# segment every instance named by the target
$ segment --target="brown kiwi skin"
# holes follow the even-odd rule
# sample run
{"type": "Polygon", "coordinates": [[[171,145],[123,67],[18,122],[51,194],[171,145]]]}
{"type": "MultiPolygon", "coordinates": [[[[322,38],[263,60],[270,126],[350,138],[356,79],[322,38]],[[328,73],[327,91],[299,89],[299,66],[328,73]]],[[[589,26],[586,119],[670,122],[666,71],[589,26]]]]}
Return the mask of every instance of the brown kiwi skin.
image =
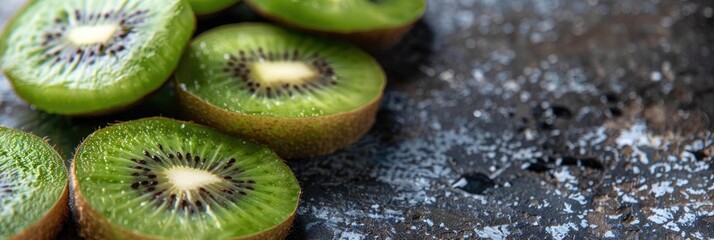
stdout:
{"type": "MultiPolygon", "coordinates": [[[[84,141],[78,146],[74,155],[75,157],[72,162],[71,171],[71,181],[73,192],[73,198],[72,209],[78,223],[80,235],[85,239],[92,240],[126,239],[145,240],[166,239],[158,236],[147,236],[136,233],[110,222],[103,216],[92,208],[85,200],[81,192],[81,187],[76,175],[76,163],[79,150],[83,148],[84,141]]],[[[284,239],[289,232],[297,212],[297,204],[290,217],[283,222],[273,227],[252,235],[238,237],[232,239],[237,240],[251,240],[274,239],[284,239]]],[[[194,124],[186,122],[186,124],[194,124]]],[[[94,133],[87,137],[91,137],[94,133]]]]}
{"type": "Polygon", "coordinates": [[[354,31],[344,32],[328,31],[310,28],[296,24],[279,16],[273,15],[264,11],[253,5],[252,1],[244,1],[252,10],[260,14],[260,15],[285,26],[318,35],[342,39],[353,43],[364,49],[372,52],[388,50],[400,42],[403,37],[409,32],[417,21],[422,17],[426,10],[426,6],[420,15],[411,21],[402,25],[366,31],[354,31]]]}
{"type": "Polygon", "coordinates": [[[347,112],[332,115],[317,117],[292,118],[278,117],[258,116],[228,111],[215,106],[193,95],[176,84],[176,94],[179,100],[179,108],[183,116],[194,121],[214,127],[218,129],[258,143],[266,145],[276,152],[279,156],[285,159],[305,158],[326,155],[355,142],[370,130],[375,121],[376,116],[382,97],[383,93],[361,108],[347,112]]]}
{"type": "Polygon", "coordinates": [[[8,240],[47,240],[54,239],[62,229],[69,214],[69,193],[68,184],[66,183],[60,198],[46,214],[36,223],[19,233],[9,237],[8,240]]]}

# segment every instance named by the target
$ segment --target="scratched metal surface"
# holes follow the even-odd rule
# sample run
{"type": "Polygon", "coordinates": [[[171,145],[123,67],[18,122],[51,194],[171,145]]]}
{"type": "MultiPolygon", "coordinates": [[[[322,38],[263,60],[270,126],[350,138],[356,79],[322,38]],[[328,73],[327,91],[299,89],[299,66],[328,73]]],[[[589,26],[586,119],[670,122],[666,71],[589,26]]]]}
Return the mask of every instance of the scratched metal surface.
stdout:
{"type": "MultiPolygon", "coordinates": [[[[391,80],[374,129],[361,141],[330,156],[289,162],[305,191],[290,239],[431,239],[486,238],[579,239],[584,238],[699,239],[714,238],[714,183],[712,122],[714,108],[714,4],[710,1],[636,0],[622,1],[514,0],[433,0],[425,17],[397,49],[378,55],[391,80]]],[[[110,122],[154,115],[174,116],[170,90],[162,91],[144,104],[122,114],[95,119],[70,119],[37,112],[14,95],[4,78],[0,83],[0,123],[49,137],[69,160],[76,144],[91,131],[110,122]]],[[[230,22],[254,20],[255,16],[241,6],[211,19],[201,19],[199,30],[230,22]]],[[[2,25],[21,3],[17,0],[3,0],[0,15],[2,25]]],[[[60,238],[76,238],[74,225],[70,224],[60,238]]]]}

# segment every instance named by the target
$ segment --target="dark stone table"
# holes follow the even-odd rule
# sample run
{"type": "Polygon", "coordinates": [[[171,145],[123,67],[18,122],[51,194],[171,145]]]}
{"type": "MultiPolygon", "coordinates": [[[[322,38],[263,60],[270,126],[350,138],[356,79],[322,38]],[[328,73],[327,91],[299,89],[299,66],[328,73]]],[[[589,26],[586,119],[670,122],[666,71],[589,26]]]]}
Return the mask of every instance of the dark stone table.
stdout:
{"type": "MultiPolygon", "coordinates": [[[[374,129],[359,142],[330,156],[289,162],[304,189],[301,206],[290,239],[433,239],[485,238],[578,239],[606,238],[617,239],[714,239],[714,139],[712,135],[714,111],[714,2],[674,0],[508,0],[433,0],[425,17],[397,48],[378,55],[391,80],[374,129]]],[[[122,114],[95,119],[74,119],[37,112],[14,95],[4,79],[0,83],[2,101],[0,123],[49,137],[69,160],[77,143],[94,129],[112,122],[154,115],[175,116],[169,87],[140,106],[122,114]]],[[[202,19],[199,30],[231,22],[257,19],[242,6],[210,19],[202,19]]],[[[4,0],[0,9],[0,24],[19,7],[19,0],[4,0]]],[[[64,230],[62,238],[75,238],[73,224],[64,230]]]]}

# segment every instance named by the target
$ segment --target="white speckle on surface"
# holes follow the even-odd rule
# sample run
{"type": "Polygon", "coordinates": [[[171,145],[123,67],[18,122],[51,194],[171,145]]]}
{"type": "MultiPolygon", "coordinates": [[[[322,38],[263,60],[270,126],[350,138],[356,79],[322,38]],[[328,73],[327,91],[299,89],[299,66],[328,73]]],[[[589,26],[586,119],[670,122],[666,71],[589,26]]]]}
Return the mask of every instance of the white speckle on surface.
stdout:
{"type": "Polygon", "coordinates": [[[638,203],[637,199],[634,198],[629,195],[625,194],[623,195],[622,196],[622,200],[623,202],[632,203],[638,203]]]}
{"type": "Polygon", "coordinates": [[[461,178],[453,184],[452,185],[453,188],[460,188],[465,187],[468,183],[466,179],[465,178],[461,178]]]}
{"type": "Polygon", "coordinates": [[[424,219],[423,222],[425,222],[429,227],[433,227],[434,224],[432,220],[428,219],[424,219]]]}
{"type": "Polygon", "coordinates": [[[507,238],[509,236],[510,232],[508,228],[510,226],[506,225],[500,225],[496,226],[487,226],[480,230],[478,229],[474,229],[474,230],[479,237],[484,238],[496,240],[503,240],[507,238]]]}
{"type": "Polygon", "coordinates": [[[570,195],[569,198],[577,201],[582,205],[586,204],[587,202],[587,201],[583,195],[580,192],[576,192],[576,193],[570,195]]]}
{"type": "Polygon", "coordinates": [[[662,75],[659,71],[655,71],[650,73],[650,79],[653,81],[658,81],[662,80],[662,75]]]}
{"type": "Polygon", "coordinates": [[[564,223],[566,224],[550,226],[546,227],[546,232],[547,232],[556,240],[561,240],[567,237],[570,230],[578,230],[577,226],[575,224],[571,223],[564,223]]]}
{"type": "Polygon", "coordinates": [[[670,181],[662,181],[664,182],[659,182],[652,185],[652,189],[651,192],[655,194],[655,197],[659,197],[663,196],[668,193],[673,193],[674,189],[674,188],[670,186],[672,182],[670,181]]]}
{"type": "Polygon", "coordinates": [[[365,236],[362,234],[354,232],[344,231],[343,233],[342,231],[338,239],[343,240],[361,240],[365,239],[365,236]]]}
{"type": "Polygon", "coordinates": [[[701,195],[706,193],[706,191],[702,189],[697,189],[687,188],[685,191],[690,194],[697,195],[701,195]]]}
{"type": "Polygon", "coordinates": [[[651,211],[655,214],[649,215],[648,220],[658,224],[663,224],[673,219],[673,213],[677,212],[680,208],[676,206],[669,208],[652,208],[651,211]]]}
{"type": "Polygon", "coordinates": [[[565,206],[563,210],[566,213],[574,213],[574,211],[572,209],[572,205],[568,204],[569,203],[564,203],[564,207],[565,206]]]}

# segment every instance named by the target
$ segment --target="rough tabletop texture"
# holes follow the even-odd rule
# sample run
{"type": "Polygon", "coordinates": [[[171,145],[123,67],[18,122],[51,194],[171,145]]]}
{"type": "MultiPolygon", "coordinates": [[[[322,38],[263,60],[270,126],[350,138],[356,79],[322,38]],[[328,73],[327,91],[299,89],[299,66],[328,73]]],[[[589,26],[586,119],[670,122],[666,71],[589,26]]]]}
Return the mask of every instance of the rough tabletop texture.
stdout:
{"type": "MultiPolygon", "coordinates": [[[[378,55],[391,80],[374,129],[361,141],[330,156],[289,162],[305,192],[290,239],[432,239],[487,238],[580,239],[584,238],[697,239],[714,238],[714,141],[712,121],[714,114],[714,2],[674,0],[582,0],[433,0],[425,17],[396,49],[378,55]]],[[[107,123],[153,115],[175,116],[169,87],[144,104],[123,114],[95,119],[71,119],[37,112],[15,96],[5,79],[0,82],[2,101],[0,123],[48,137],[70,159],[74,148],[83,137],[107,123]]],[[[222,16],[201,20],[199,31],[224,23],[256,18],[241,5],[222,16]]],[[[22,1],[2,0],[0,21],[3,25],[22,1]]],[[[74,238],[75,226],[67,226],[62,237],[74,238]]]]}

